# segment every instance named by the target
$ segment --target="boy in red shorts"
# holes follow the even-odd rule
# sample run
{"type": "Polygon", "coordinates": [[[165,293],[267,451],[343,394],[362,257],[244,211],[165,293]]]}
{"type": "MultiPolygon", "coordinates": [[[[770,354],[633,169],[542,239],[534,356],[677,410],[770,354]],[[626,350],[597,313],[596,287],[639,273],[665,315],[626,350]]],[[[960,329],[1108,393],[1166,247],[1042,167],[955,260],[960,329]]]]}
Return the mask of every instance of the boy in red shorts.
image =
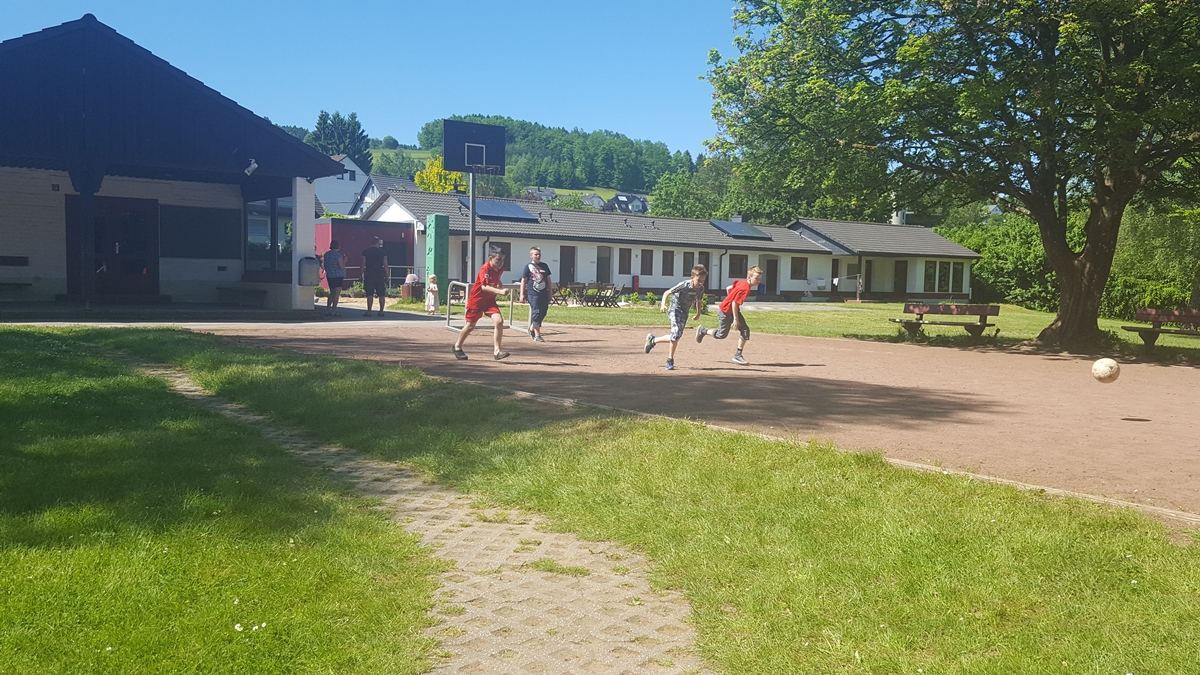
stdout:
{"type": "Polygon", "coordinates": [[[742,353],[746,343],[750,338],[750,330],[740,307],[747,299],[751,288],[758,285],[762,277],[762,269],[756,265],[748,269],[747,279],[733,282],[725,298],[719,305],[718,320],[718,328],[712,332],[701,326],[697,327],[695,335],[697,342],[701,342],[705,336],[710,334],[716,339],[723,339],[728,336],[733,327],[739,331],[738,349],[732,359],[735,364],[748,365],[742,353]]]}
{"type": "Polygon", "coordinates": [[[501,349],[503,330],[503,318],[496,302],[497,296],[508,295],[510,289],[502,288],[501,275],[504,268],[505,256],[500,250],[491,249],[488,259],[480,269],[476,279],[469,292],[465,310],[466,323],[453,347],[454,356],[459,360],[467,360],[467,356],[462,349],[464,342],[482,317],[490,316],[494,325],[494,360],[502,360],[510,355],[501,349]]]}

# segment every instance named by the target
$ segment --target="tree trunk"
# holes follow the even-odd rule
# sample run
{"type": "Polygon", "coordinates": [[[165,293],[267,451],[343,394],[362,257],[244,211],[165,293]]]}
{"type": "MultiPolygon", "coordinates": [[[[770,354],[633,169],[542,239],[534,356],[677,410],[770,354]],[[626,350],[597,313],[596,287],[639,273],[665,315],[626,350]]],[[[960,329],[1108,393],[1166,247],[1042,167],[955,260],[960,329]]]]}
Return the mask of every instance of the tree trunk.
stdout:
{"type": "Polygon", "coordinates": [[[1057,275],[1060,292],[1060,303],[1056,319],[1040,333],[1037,340],[1043,343],[1063,347],[1078,347],[1094,344],[1100,336],[1098,324],[1098,310],[1111,269],[1120,225],[1128,199],[1110,198],[1105,203],[1092,207],[1086,227],[1086,244],[1080,253],[1073,252],[1066,243],[1065,228],[1061,223],[1046,225],[1039,223],[1048,262],[1057,275]]]}

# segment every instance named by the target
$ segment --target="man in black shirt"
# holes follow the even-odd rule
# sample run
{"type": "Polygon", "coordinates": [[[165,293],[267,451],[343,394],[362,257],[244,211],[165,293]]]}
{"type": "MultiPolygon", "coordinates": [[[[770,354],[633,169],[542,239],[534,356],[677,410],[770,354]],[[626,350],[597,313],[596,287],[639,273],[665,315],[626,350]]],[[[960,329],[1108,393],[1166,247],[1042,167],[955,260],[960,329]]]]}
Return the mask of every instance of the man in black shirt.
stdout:
{"type": "Polygon", "coordinates": [[[372,246],[364,250],[362,256],[363,284],[367,302],[366,317],[372,314],[373,297],[377,296],[379,300],[378,316],[384,316],[388,277],[388,263],[386,255],[383,250],[383,241],[378,237],[373,237],[372,246]]]}

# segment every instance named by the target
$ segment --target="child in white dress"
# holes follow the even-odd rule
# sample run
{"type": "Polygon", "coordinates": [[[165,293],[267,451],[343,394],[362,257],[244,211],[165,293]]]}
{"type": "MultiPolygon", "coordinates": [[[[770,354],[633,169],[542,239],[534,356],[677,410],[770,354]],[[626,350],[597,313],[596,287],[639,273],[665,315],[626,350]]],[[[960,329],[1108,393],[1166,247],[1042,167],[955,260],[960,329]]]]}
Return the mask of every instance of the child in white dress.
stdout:
{"type": "Polygon", "coordinates": [[[439,299],[438,288],[436,282],[436,275],[430,274],[426,290],[426,296],[425,307],[428,314],[432,315],[438,313],[439,303],[439,299]]]}

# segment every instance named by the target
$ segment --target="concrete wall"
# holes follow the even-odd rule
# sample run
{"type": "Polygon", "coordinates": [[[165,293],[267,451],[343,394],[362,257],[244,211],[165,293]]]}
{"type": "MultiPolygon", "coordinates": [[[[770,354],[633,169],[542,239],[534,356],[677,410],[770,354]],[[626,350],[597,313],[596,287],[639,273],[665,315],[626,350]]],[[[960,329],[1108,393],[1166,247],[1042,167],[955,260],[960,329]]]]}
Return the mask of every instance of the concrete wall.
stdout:
{"type": "MultiPolygon", "coordinates": [[[[63,172],[7,168],[0,167],[0,256],[28,256],[29,267],[0,267],[0,281],[31,282],[32,286],[19,291],[3,293],[5,299],[28,300],[53,300],[56,295],[67,293],[67,273],[65,198],[67,194],[74,194],[68,174],[63,172]]],[[[228,185],[115,177],[106,177],[97,196],[154,199],[163,205],[232,209],[242,210],[243,205],[239,187],[228,185]]],[[[239,258],[214,260],[162,258],[160,262],[160,292],[180,301],[216,302],[216,287],[241,278],[243,263],[239,258]]]]}

